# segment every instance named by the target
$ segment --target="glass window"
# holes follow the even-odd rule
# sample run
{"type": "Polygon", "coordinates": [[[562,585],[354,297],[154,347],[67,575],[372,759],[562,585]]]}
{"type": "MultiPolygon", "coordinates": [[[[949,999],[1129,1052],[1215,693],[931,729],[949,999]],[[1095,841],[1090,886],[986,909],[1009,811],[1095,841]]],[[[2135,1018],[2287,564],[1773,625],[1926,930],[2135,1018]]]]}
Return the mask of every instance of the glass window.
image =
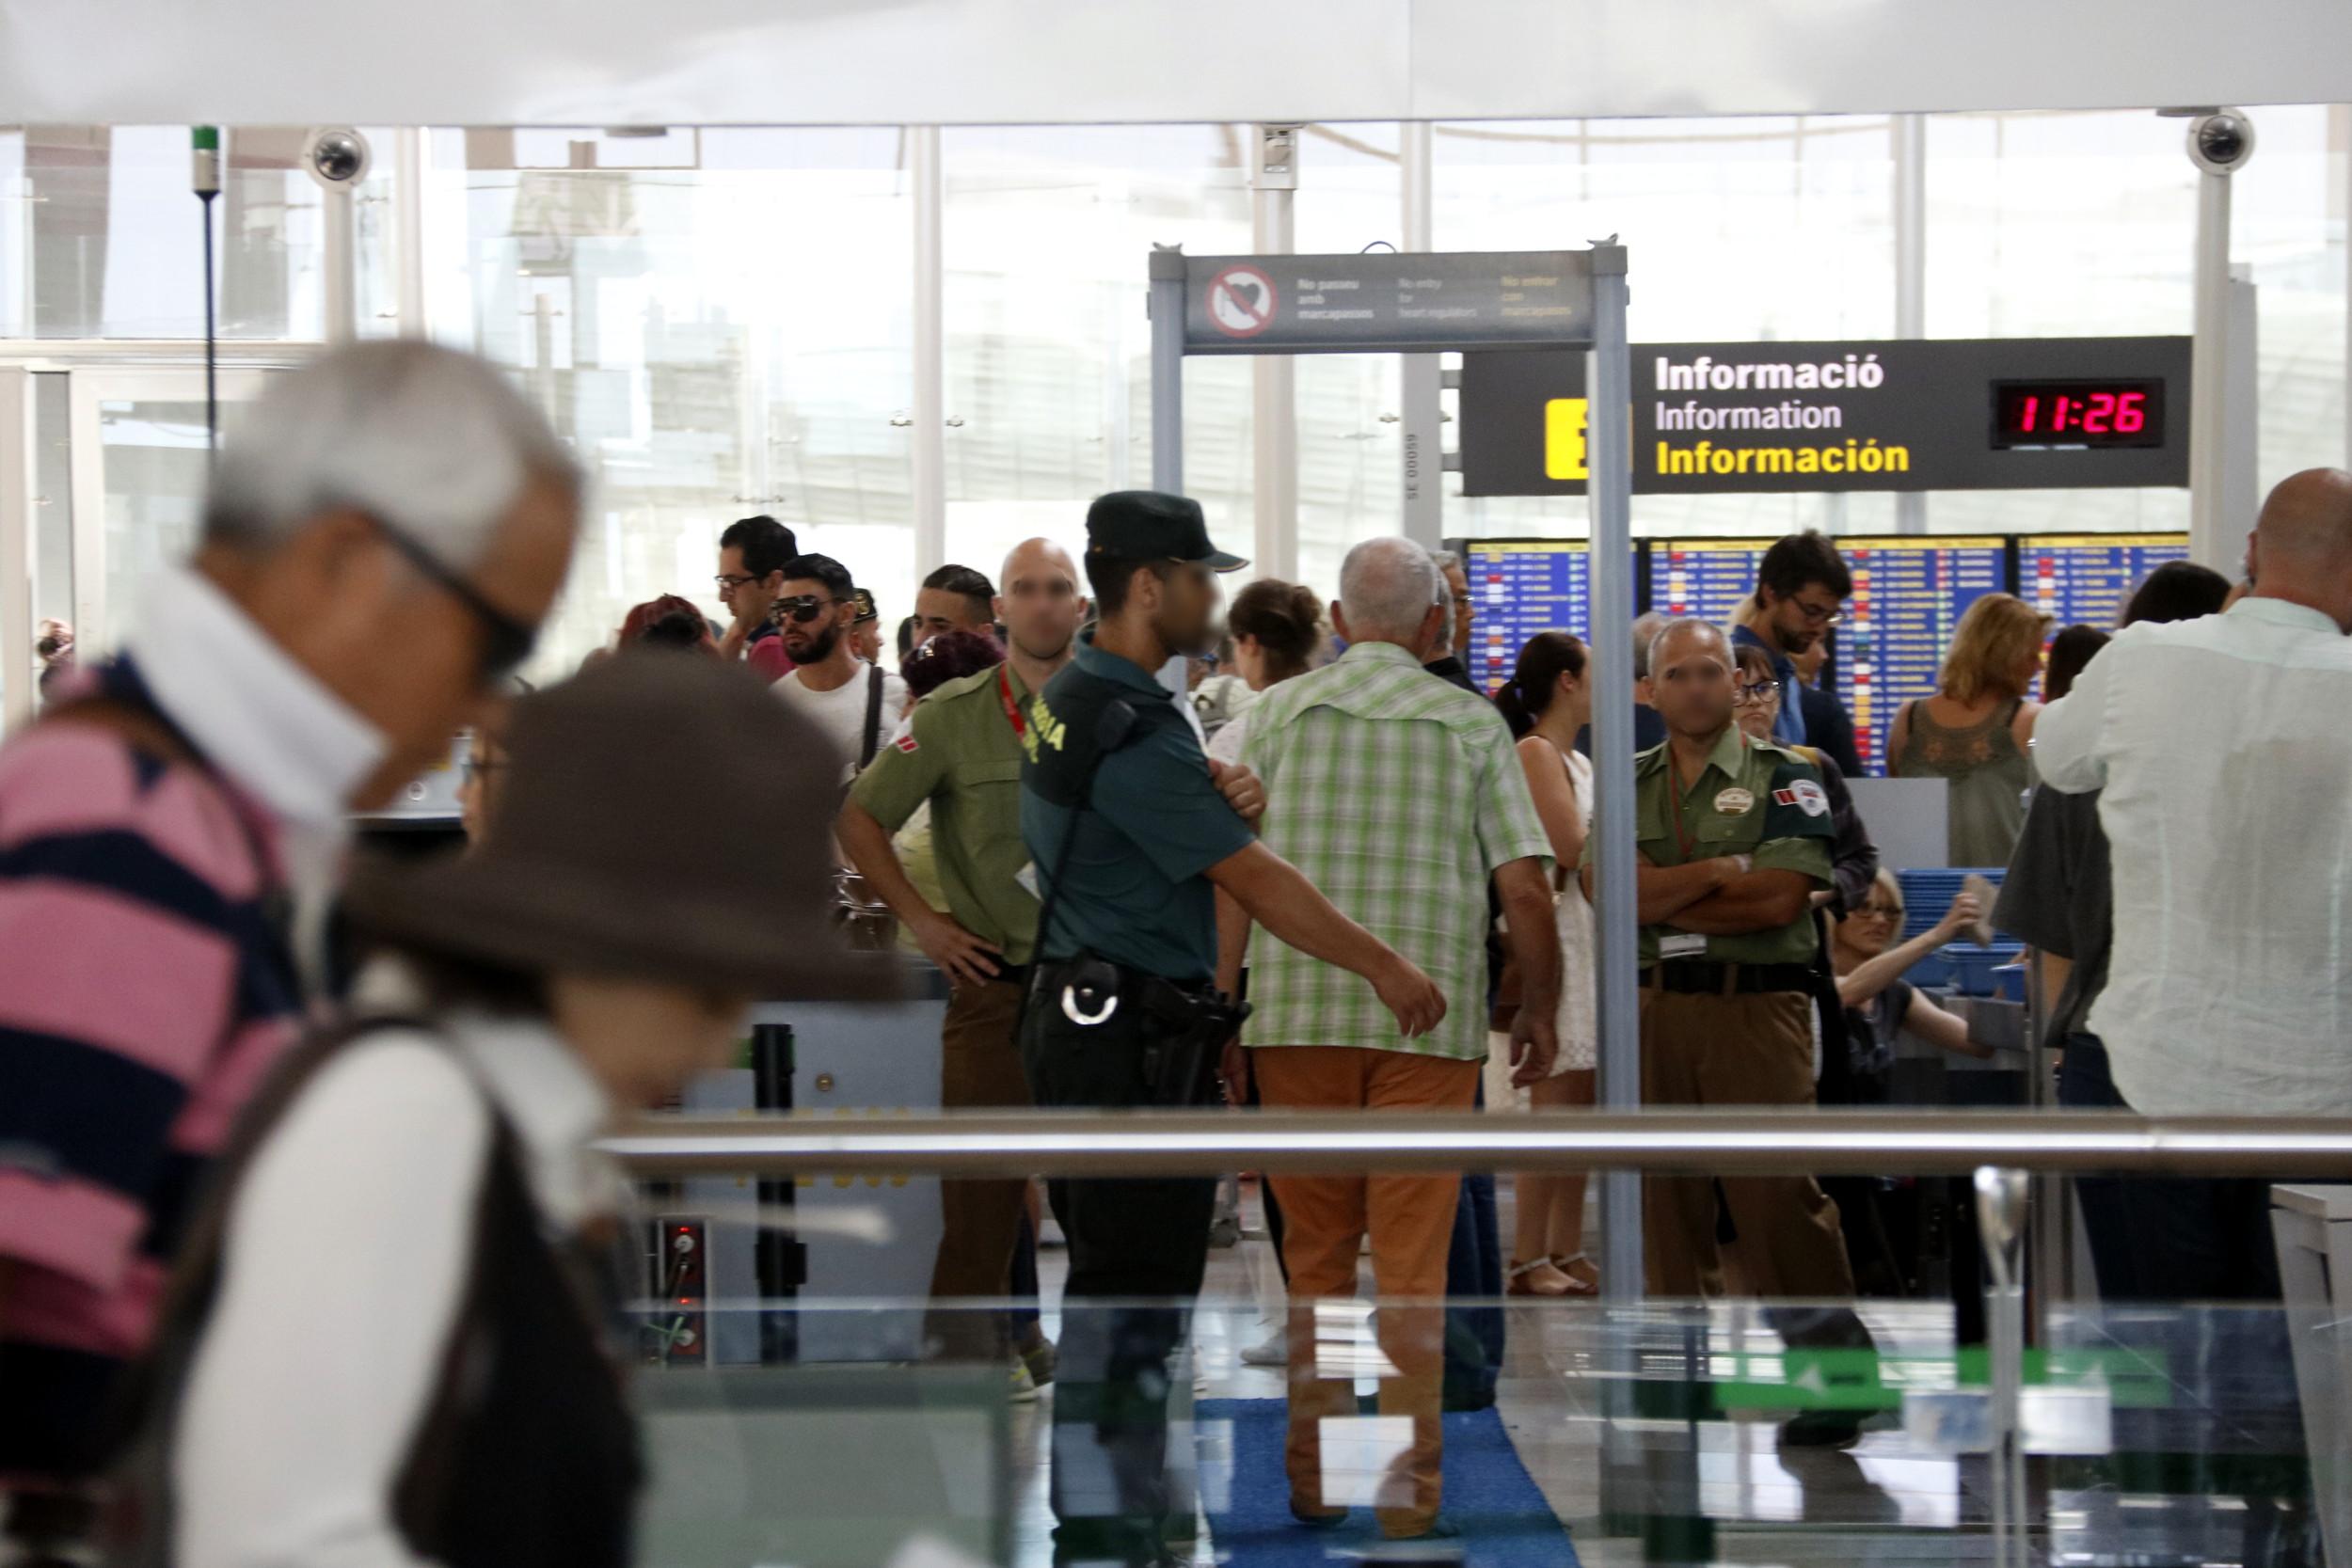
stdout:
{"type": "MultiPolygon", "coordinates": [[[[1298,457],[1297,558],[1299,578],[1327,598],[1336,597],[1341,562],[1349,547],[1361,540],[1398,533],[1402,527],[1401,359],[1395,355],[1304,355],[1294,359],[1298,457]]],[[[1398,127],[1385,124],[1309,127],[1299,143],[1300,189],[1294,202],[1295,247],[1302,254],[1354,254],[1375,245],[1400,247],[1404,237],[1398,127]]]]}
{"type": "MultiPolygon", "coordinates": [[[[1631,338],[1638,342],[1862,338],[1890,336],[1894,326],[1893,141],[1888,119],[1865,117],[1444,123],[1435,128],[1436,244],[1442,249],[1551,249],[1617,234],[1629,249],[1631,338]]],[[[1806,526],[1858,532],[1892,528],[1892,497],[1888,496],[1636,496],[1632,521],[1639,535],[1777,532],[1806,526]]],[[[1448,533],[1535,536],[1583,534],[1588,515],[1581,498],[1461,498],[1456,478],[1449,481],[1448,533]]]]}
{"type": "MultiPolygon", "coordinates": [[[[1041,533],[1078,549],[1088,503],[1104,490],[1148,486],[1152,480],[1148,258],[1153,244],[1180,244],[1192,254],[1242,253],[1251,248],[1245,151],[1236,127],[1207,126],[951,128],[943,135],[947,557],[994,576],[1010,545],[1041,533]]],[[[1249,369],[1243,358],[1192,358],[1185,368],[1184,490],[1202,501],[1214,537],[1245,554],[1252,525],[1249,369]]]]}
{"type": "MultiPolygon", "coordinates": [[[[51,338],[200,338],[203,327],[200,208],[191,191],[190,132],[182,126],[30,128],[0,139],[0,335],[51,338]]],[[[222,193],[215,205],[220,336],[238,339],[315,339],[320,335],[321,191],[296,166],[303,133],[280,128],[229,132],[222,193]]]]}
{"type": "Polygon", "coordinates": [[[674,591],[723,616],[712,588],[718,536],[735,518],[766,512],[794,529],[803,548],[836,556],[895,618],[911,607],[914,580],[906,407],[911,394],[912,214],[897,131],[679,130],[643,133],[482,130],[435,133],[426,233],[435,334],[511,367],[577,451],[592,481],[574,576],[533,662],[537,675],[559,675],[611,641],[631,605],[674,591]]]}

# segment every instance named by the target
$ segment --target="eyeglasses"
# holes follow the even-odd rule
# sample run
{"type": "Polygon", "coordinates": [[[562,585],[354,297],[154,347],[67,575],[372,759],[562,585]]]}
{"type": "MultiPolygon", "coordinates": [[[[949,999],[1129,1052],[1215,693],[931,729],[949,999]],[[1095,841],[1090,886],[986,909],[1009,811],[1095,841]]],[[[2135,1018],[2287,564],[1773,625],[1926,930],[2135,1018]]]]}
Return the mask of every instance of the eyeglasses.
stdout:
{"type": "Polygon", "coordinates": [[[1841,623],[1844,618],[1841,608],[1834,605],[1826,607],[1793,598],[1789,601],[1799,610],[1808,624],[1819,626],[1834,626],[1841,623]]]}
{"type": "Polygon", "coordinates": [[[463,764],[463,778],[467,784],[478,784],[490,774],[505,770],[506,763],[479,760],[470,758],[463,764]]]}
{"type": "Polygon", "coordinates": [[[530,657],[538,638],[538,626],[523,622],[489,603],[473,585],[439,561],[420,542],[382,518],[371,515],[367,521],[412,567],[468,610],[481,629],[483,640],[477,661],[478,681],[485,687],[518,667],[530,657]]]}
{"type": "Polygon", "coordinates": [[[746,574],[721,574],[715,577],[714,581],[723,594],[732,592],[737,589],[762,580],[757,576],[746,574]]]}
{"type": "Polygon", "coordinates": [[[1776,682],[1767,681],[1755,684],[1736,685],[1733,689],[1732,699],[1735,706],[1761,705],[1778,700],[1782,690],[1776,682]]]}
{"type": "Polygon", "coordinates": [[[1852,912],[1855,919],[1885,919],[1891,921],[1900,921],[1905,911],[1902,905],[1879,902],[1866,902],[1852,912]]]}
{"type": "Polygon", "coordinates": [[[805,625],[818,619],[828,606],[840,602],[825,596],[804,594],[777,599],[771,612],[780,620],[787,617],[796,624],[805,625]]]}

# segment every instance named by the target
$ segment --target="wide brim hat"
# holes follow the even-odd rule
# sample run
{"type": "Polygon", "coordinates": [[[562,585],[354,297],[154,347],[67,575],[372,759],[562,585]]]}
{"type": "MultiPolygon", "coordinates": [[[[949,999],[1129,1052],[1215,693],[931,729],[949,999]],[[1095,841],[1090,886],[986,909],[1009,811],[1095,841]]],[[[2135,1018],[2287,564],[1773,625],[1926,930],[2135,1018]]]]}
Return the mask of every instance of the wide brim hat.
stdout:
{"type": "Polygon", "coordinates": [[[345,906],[362,931],[398,945],[531,971],[637,978],[755,994],[763,999],[867,999],[903,991],[905,969],[893,956],[853,953],[831,925],[836,866],[830,831],[839,804],[843,760],[827,737],[745,669],[679,650],[627,651],[513,706],[505,770],[484,846],[462,858],[403,865],[371,863],[353,877],[345,906]]]}

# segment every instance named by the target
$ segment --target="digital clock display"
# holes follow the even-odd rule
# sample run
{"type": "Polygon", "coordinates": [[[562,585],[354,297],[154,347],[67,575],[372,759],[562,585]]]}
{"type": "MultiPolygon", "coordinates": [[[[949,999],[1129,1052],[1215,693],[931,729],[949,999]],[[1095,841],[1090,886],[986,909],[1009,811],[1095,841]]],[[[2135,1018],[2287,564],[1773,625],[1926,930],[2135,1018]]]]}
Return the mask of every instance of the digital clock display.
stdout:
{"type": "Polygon", "coordinates": [[[1993,383],[1994,415],[1991,444],[1996,449],[2063,448],[2142,448],[2165,446],[2163,379],[2140,380],[2079,380],[2006,381],[1993,383]]]}

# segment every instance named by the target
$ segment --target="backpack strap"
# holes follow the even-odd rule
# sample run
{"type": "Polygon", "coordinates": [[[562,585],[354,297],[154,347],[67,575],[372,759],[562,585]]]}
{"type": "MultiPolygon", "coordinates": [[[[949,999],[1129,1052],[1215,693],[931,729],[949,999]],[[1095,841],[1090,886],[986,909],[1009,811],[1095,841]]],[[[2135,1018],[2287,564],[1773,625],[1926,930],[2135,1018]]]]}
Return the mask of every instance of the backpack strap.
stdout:
{"type": "Polygon", "coordinates": [[[879,664],[869,665],[865,723],[861,734],[858,770],[861,774],[870,766],[879,750],[879,730],[885,680],[884,673],[879,664]]]}

